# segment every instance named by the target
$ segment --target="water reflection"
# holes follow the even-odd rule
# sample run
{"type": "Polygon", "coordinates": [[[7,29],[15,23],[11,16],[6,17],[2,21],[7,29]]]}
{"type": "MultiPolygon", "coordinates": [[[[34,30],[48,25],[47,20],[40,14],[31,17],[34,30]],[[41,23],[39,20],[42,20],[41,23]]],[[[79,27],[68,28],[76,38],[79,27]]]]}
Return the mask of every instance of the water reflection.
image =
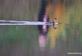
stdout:
{"type": "MultiPolygon", "coordinates": [[[[56,12],[54,12],[54,15],[60,16],[61,15],[64,13],[64,17],[63,18],[65,19],[65,23],[69,23],[69,25],[65,24],[63,29],[60,33],[60,35],[58,32],[58,38],[57,38],[55,43],[57,43],[55,44],[57,45],[53,44],[54,39],[53,38],[50,40],[48,40],[53,42],[49,43],[48,43],[46,38],[48,37],[45,35],[39,34],[38,31],[37,27],[35,26],[30,27],[32,26],[0,26],[0,56],[71,56],[66,53],[69,52],[82,52],[82,34],[81,36],[82,30],[81,32],[82,28],[82,22],[81,24],[82,18],[82,7],[81,9],[82,4],[82,0],[63,0],[63,2],[61,2],[61,0],[56,0],[58,1],[59,1],[63,4],[60,6],[59,7],[57,6],[56,12]],[[61,6],[63,6],[64,11],[61,14],[60,11],[61,13],[60,9],[61,11],[61,6]],[[51,43],[52,44],[55,45],[55,48],[50,48],[51,43]],[[49,47],[46,47],[47,43],[49,44],[49,47]],[[40,47],[44,50],[41,51],[39,47],[40,47]]],[[[29,20],[37,20],[36,18],[38,14],[38,10],[40,5],[38,4],[40,4],[40,0],[21,0],[16,2],[16,0],[0,0],[0,19],[7,19],[5,18],[9,19],[14,18],[14,19],[19,18],[16,20],[20,19],[24,20],[28,18],[32,18],[29,20]]],[[[53,7],[56,5],[54,3],[57,1],[55,0],[52,0],[53,4],[53,6],[49,8],[51,8],[51,10],[48,10],[53,12],[54,10],[54,8],[52,8],[53,7]]],[[[52,34],[54,35],[53,36],[57,34],[57,32],[52,34]]],[[[50,14],[48,15],[53,15],[53,14],[49,12],[50,14]]],[[[62,21],[61,19],[60,21],[62,21]]]]}

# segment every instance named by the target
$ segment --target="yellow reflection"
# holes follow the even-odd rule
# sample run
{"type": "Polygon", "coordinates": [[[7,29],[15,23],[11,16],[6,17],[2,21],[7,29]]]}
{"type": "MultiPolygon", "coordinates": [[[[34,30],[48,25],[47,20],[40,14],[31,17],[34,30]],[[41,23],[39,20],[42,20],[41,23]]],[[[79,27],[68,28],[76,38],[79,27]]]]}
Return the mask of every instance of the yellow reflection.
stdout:
{"type": "Polygon", "coordinates": [[[52,27],[49,28],[48,35],[50,43],[50,48],[55,48],[56,46],[57,38],[60,32],[63,31],[64,24],[64,20],[65,21],[63,17],[64,9],[63,4],[61,4],[61,2],[56,3],[58,4],[53,5],[49,4],[47,7],[47,12],[49,13],[47,13],[49,16],[50,20],[54,20],[52,19],[57,18],[58,22],[62,24],[59,24],[57,28],[55,29],[52,27]]]}

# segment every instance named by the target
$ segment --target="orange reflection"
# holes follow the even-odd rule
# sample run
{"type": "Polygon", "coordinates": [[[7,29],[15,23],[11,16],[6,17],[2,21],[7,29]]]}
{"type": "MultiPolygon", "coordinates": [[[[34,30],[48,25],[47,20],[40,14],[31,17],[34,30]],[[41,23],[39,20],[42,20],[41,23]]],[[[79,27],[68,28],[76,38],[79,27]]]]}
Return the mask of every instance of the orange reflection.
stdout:
{"type": "MultiPolygon", "coordinates": [[[[49,3],[48,7],[47,5],[47,10],[46,10],[48,15],[49,15],[50,20],[54,20],[52,19],[57,18],[58,22],[63,22],[64,21],[62,17],[64,12],[64,8],[62,3],[60,1],[62,0],[59,0],[59,2],[58,0],[56,4],[51,4],[49,3]]],[[[63,24],[60,25],[56,28],[58,29],[53,29],[53,27],[50,27],[49,29],[48,36],[49,34],[50,46],[52,48],[54,48],[56,44],[57,39],[59,32],[63,30],[63,24]]]]}

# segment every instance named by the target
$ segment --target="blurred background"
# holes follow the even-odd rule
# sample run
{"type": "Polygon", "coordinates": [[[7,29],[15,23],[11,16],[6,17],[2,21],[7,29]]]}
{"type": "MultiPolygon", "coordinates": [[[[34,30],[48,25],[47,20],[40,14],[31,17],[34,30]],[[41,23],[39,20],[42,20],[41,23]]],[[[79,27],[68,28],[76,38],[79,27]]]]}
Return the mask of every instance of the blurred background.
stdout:
{"type": "MultiPolygon", "coordinates": [[[[39,35],[38,31],[37,26],[0,26],[0,56],[82,56],[78,54],[74,55],[70,55],[66,53],[71,52],[81,52],[82,54],[82,27],[81,23],[82,17],[82,0],[44,0],[47,1],[51,2],[48,4],[51,6],[47,7],[49,6],[46,7],[51,9],[49,10],[48,10],[50,18],[55,18],[53,17],[62,18],[61,20],[59,19],[57,20],[62,23],[59,27],[59,29],[56,29],[58,30],[52,33],[50,32],[49,34],[54,36],[54,38],[49,37],[50,41],[46,47],[47,48],[43,51],[40,51],[38,44],[38,35],[39,35]],[[57,37],[55,42],[54,39],[55,41],[55,39],[55,37],[57,37]],[[56,45],[52,47],[51,45],[56,45]],[[53,35],[58,35],[56,36],[53,35]],[[61,27],[61,31],[60,29],[61,27]]],[[[0,20],[2,19],[6,20],[10,19],[8,20],[28,20],[37,21],[38,17],[38,15],[41,5],[40,7],[41,3],[41,0],[0,0],[0,20]]]]}

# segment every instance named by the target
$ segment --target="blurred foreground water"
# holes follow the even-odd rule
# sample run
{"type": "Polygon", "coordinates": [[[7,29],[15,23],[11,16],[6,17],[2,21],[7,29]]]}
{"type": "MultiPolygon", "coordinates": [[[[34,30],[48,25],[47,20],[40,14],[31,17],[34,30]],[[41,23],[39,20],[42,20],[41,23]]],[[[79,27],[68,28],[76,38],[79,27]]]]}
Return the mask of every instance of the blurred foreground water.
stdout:
{"type": "MultiPolygon", "coordinates": [[[[38,35],[39,35],[38,31],[37,26],[0,26],[0,56],[82,56],[80,55],[70,55],[66,53],[71,52],[81,52],[82,54],[82,27],[81,23],[82,19],[82,7],[81,9],[82,4],[82,0],[62,0],[63,2],[64,7],[64,11],[63,13],[65,14],[64,17],[66,19],[65,21],[66,23],[63,29],[63,31],[60,31],[62,32],[58,34],[58,38],[56,42],[56,47],[54,48],[50,48],[50,43],[47,44],[46,48],[45,48],[42,50],[41,51],[38,45],[38,35]]],[[[0,0],[0,19],[8,19],[23,20],[31,20],[36,21],[37,19],[39,9],[40,5],[40,0],[0,0]]],[[[57,0],[51,0],[54,1],[53,3],[57,0]]],[[[50,41],[52,41],[51,39],[50,41]]]]}

